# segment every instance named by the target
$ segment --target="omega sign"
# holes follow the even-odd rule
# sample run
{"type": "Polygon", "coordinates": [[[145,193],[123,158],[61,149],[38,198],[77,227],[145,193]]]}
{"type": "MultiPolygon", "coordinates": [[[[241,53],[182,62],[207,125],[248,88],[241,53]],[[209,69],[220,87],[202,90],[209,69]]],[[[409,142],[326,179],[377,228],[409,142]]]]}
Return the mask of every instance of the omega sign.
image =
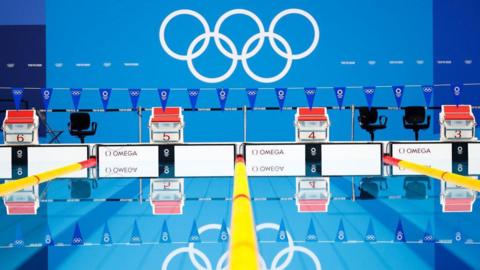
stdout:
{"type": "MultiPolygon", "coordinates": [[[[396,158],[413,162],[434,168],[440,169],[446,171],[451,171],[452,167],[452,145],[448,143],[394,143],[392,146],[392,155],[396,158]]],[[[404,170],[401,170],[396,167],[392,167],[392,175],[415,175],[415,173],[404,170]]]]}
{"type": "Polygon", "coordinates": [[[431,150],[430,148],[422,147],[415,148],[405,147],[401,147],[403,148],[399,148],[398,151],[399,154],[431,154],[431,150]]]}

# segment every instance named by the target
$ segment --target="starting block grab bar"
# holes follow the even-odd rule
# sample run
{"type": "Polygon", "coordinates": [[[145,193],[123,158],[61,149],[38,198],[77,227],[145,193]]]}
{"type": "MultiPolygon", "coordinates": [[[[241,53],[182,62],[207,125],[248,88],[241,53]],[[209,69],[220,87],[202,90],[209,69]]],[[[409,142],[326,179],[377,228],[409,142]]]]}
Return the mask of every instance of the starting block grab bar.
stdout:
{"type": "Polygon", "coordinates": [[[120,144],[64,145],[0,145],[0,179],[16,179],[85,160],[93,156],[97,157],[97,166],[95,171],[82,170],[65,176],[67,178],[138,178],[211,177],[232,177],[234,173],[234,163],[237,152],[244,154],[248,176],[292,176],[305,177],[411,175],[419,174],[394,167],[386,169],[382,160],[384,155],[463,175],[480,176],[480,143],[475,141],[465,142],[435,142],[333,142],[311,143],[247,143],[242,145],[233,143],[216,144],[120,144]]]}

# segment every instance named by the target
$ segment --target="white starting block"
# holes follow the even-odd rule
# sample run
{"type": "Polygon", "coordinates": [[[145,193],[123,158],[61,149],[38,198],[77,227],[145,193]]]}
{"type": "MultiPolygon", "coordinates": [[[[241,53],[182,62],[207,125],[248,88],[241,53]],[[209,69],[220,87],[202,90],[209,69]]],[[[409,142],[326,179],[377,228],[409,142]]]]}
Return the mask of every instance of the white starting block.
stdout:
{"type": "MultiPolygon", "coordinates": [[[[34,109],[30,110],[7,110],[5,119],[3,123],[4,143],[10,145],[30,145],[39,143],[38,138],[39,119],[34,109]]],[[[38,184],[33,186],[10,194],[4,198],[4,203],[6,207],[8,215],[35,215],[39,206],[39,188],[38,184]]],[[[7,180],[4,182],[13,181],[15,180],[7,180]]]]}
{"type": "Polygon", "coordinates": [[[475,140],[475,128],[476,124],[474,114],[473,116],[471,105],[442,105],[442,110],[439,117],[440,121],[441,133],[441,141],[460,140],[475,140]]]}
{"type": "Polygon", "coordinates": [[[169,179],[166,178],[162,179],[151,179],[150,184],[150,203],[152,207],[152,211],[154,215],[168,215],[181,214],[183,213],[184,199],[183,186],[184,182],[184,178],[171,178],[169,179]]]}
{"type": "Polygon", "coordinates": [[[5,144],[38,144],[38,134],[39,122],[38,117],[33,109],[31,110],[7,110],[3,125],[4,140],[5,144]]]}
{"type": "Polygon", "coordinates": [[[329,141],[329,129],[330,123],[326,107],[317,107],[312,109],[306,108],[298,108],[295,118],[296,136],[296,142],[317,142],[322,141],[324,142],[329,141]]]}
{"type": "MultiPolygon", "coordinates": [[[[471,105],[442,105],[442,110],[439,117],[440,118],[441,136],[440,141],[455,141],[476,140],[475,133],[475,128],[476,124],[474,114],[473,116],[471,105]]],[[[457,185],[441,181],[441,187],[440,204],[441,202],[443,212],[471,212],[474,203],[476,199],[476,192],[457,185]]]]}
{"type": "MultiPolygon", "coordinates": [[[[330,199],[329,177],[296,177],[296,204],[299,212],[327,212],[330,199]]],[[[298,108],[295,116],[296,138],[296,142],[329,142],[329,131],[330,123],[326,107],[316,107],[314,108],[298,108]]]]}
{"type": "Polygon", "coordinates": [[[150,142],[153,143],[183,142],[183,125],[184,127],[182,111],[180,107],[168,107],[164,110],[159,107],[152,107],[152,114],[149,121],[150,135],[150,142]]]}
{"type": "Polygon", "coordinates": [[[296,202],[297,208],[299,212],[327,212],[330,199],[330,195],[329,178],[320,177],[316,178],[302,178],[298,177],[296,181],[297,181],[296,192],[296,202]]]}

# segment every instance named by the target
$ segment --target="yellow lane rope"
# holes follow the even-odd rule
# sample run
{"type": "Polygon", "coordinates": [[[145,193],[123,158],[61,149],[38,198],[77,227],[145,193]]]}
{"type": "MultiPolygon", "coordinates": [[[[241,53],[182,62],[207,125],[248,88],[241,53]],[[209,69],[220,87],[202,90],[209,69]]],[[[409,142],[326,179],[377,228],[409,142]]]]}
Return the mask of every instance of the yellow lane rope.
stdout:
{"type": "Polygon", "coordinates": [[[5,196],[11,193],[22,190],[22,189],[58,178],[65,175],[84,169],[96,166],[96,158],[90,158],[90,159],[77,163],[72,164],[59,168],[27,177],[21,178],[17,180],[8,182],[0,185],[0,196],[5,196]]]}
{"type": "Polygon", "coordinates": [[[234,186],[232,207],[230,250],[229,270],[255,270],[260,269],[259,265],[258,250],[256,235],[255,225],[250,197],[248,181],[245,164],[243,156],[237,156],[235,167],[234,186]]]}

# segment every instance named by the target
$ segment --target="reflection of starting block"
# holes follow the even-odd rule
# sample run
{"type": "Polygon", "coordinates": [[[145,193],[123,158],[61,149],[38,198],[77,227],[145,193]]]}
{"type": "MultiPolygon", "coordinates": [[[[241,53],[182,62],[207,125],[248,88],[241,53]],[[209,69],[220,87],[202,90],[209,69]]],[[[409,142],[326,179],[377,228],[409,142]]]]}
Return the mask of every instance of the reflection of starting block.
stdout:
{"type": "Polygon", "coordinates": [[[317,107],[312,109],[306,108],[298,108],[295,118],[296,134],[297,134],[296,139],[297,142],[320,141],[329,141],[329,128],[330,124],[328,115],[326,107],[317,107]]]}
{"type": "Polygon", "coordinates": [[[154,215],[165,215],[182,214],[183,212],[184,199],[183,188],[183,178],[179,178],[173,179],[151,179],[150,186],[150,203],[152,207],[152,211],[154,215]]]}
{"type": "Polygon", "coordinates": [[[440,118],[441,136],[441,141],[450,140],[470,140],[475,139],[475,128],[476,124],[474,114],[473,116],[471,105],[442,105],[442,110],[439,117],[440,118]]]}
{"type": "Polygon", "coordinates": [[[152,114],[149,121],[150,135],[150,142],[155,143],[178,142],[183,142],[183,118],[180,107],[169,107],[164,110],[159,107],[153,107],[152,110],[152,114]]]}
{"type": "MultiPolygon", "coordinates": [[[[5,119],[3,123],[4,141],[5,144],[14,145],[30,145],[39,143],[38,138],[39,119],[34,109],[30,110],[7,110],[5,119]]],[[[6,207],[8,215],[35,215],[39,206],[39,185],[35,185],[10,194],[4,198],[4,203],[6,207]]]]}
{"type": "Polygon", "coordinates": [[[317,178],[305,178],[297,177],[296,180],[297,193],[296,194],[296,200],[297,208],[299,212],[327,212],[330,199],[329,178],[325,178],[321,177],[317,178]]]}
{"type": "MultiPolygon", "coordinates": [[[[39,199],[38,185],[35,185],[17,192],[12,193],[5,197],[4,198],[4,203],[6,207],[7,211],[7,215],[33,215],[37,214],[37,210],[39,207],[39,199]]],[[[8,182],[9,180],[4,181],[8,182]]]]}
{"type": "Polygon", "coordinates": [[[3,127],[4,137],[5,144],[38,144],[38,134],[39,122],[38,117],[33,109],[31,110],[7,110],[5,119],[3,123],[3,127]]]}
{"type": "Polygon", "coordinates": [[[476,198],[476,192],[447,182],[441,182],[441,196],[440,200],[442,207],[443,212],[472,212],[473,204],[476,198]]]}
{"type": "MultiPolygon", "coordinates": [[[[442,105],[442,110],[439,117],[440,118],[441,136],[440,141],[455,141],[476,140],[475,133],[475,128],[476,124],[474,114],[473,116],[471,105],[442,105]]],[[[471,212],[476,198],[476,192],[460,186],[446,182],[441,182],[441,189],[440,202],[442,206],[443,212],[471,212]]]]}

